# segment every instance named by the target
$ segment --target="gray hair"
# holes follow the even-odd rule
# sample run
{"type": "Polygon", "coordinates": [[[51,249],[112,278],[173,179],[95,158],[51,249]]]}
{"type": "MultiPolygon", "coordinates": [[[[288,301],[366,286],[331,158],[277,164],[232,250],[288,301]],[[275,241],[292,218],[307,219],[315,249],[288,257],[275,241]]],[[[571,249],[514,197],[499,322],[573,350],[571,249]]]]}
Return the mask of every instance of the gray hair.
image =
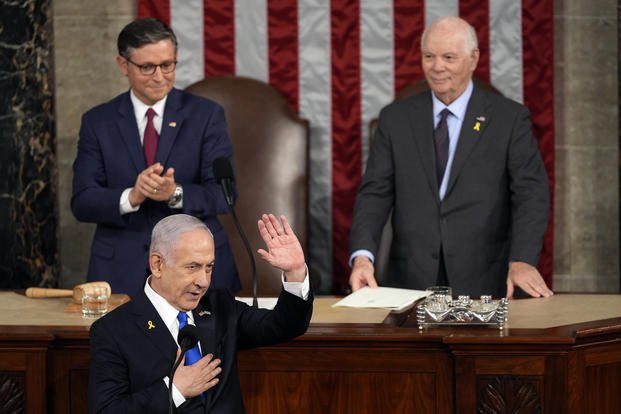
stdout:
{"type": "Polygon", "coordinates": [[[119,34],[117,41],[117,46],[119,55],[127,59],[131,57],[132,50],[150,44],[158,43],[159,41],[169,39],[173,44],[175,51],[177,50],[177,38],[171,28],[158,19],[152,18],[136,19],[124,27],[119,34]]]}
{"type": "Polygon", "coordinates": [[[173,263],[173,254],[175,250],[176,244],[182,234],[198,229],[202,229],[208,232],[213,239],[213,235],[205,223],[196,217],[185,214],[173,214],[162,219],[154,226],[151,237],[150,254],[157,253],[161,254],[166,262],[173,263]]]}
{"type": "Polygon", "coordinates": [[[464,31],[464,46],[466,54],[469,54],[474,50],[478,48],[478,40],[477,36],[476,31],[473,26],[463,19],[458,17],[452,16],[447,16],[439,18],[426,27],[423,33],[421,38],[421,42],[420,46],[422,50],[427,35],[430,29],[440,24],[447,23],[456,23],[460,22],[463,27],[464,31]]]}

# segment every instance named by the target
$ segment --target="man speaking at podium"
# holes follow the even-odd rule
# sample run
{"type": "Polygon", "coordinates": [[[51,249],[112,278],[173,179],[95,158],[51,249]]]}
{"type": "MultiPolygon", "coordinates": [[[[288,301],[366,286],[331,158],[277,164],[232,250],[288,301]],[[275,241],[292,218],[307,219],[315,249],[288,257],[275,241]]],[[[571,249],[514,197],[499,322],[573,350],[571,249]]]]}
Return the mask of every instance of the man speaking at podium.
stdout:
{"type": "Polygon", "coordinates": [[[529,112],[524,106],[496,94],[486,92],[472,83],[472,76],[479,59],[477,36],[473,27],[459,17],[445,17],[431,24],[423,34],[421,44],[422,68],[430,90],[396,102],[382,110],[365,172],[355,205],[350,241],[353,265],[349,283],[354,290],[366,285],[376,286],[373,261],[377,252],[383,226],[392,210],[393,237],[385,284],[394,287],[421,289],[437,284],[450,285],[456,295],[511,297],[516,287],[535,297],[552,295],[536,268],[548,219],[549,187],[545,169],[532,130],[529,112]]]}
{"type": "Polygon", "coordinates": [[[311,319],[313,298],[302,248],[285,217],[281,216],[282,225],[273,215],[264,214],[257,225],[268,250],[258,249],[261,257],[283,272],[283,289],[274,310],[257,309],[238,301],[225,289],[209,289],[215,257],[213,236],[204,223],[193,216],[178,214],[162,219],[153,229],[150,256],[151,275],[140,292],[130,301],[93,323],[91,330],[91,361],[89,387],[89,413],[167,413],[169,409],[169,374],[173,362],[181,355],[176,340],[181,325],[192,324],[198,328],[198,349],[190,349],[174,374],[172,381],[172,400],[177,413],[244,413],[244,408],[237,370],[236,350],[268,345],[288,340],[305,332],[311,319]],[[197,352],[197,362],[190,361],[190,351],[197,352]]]}

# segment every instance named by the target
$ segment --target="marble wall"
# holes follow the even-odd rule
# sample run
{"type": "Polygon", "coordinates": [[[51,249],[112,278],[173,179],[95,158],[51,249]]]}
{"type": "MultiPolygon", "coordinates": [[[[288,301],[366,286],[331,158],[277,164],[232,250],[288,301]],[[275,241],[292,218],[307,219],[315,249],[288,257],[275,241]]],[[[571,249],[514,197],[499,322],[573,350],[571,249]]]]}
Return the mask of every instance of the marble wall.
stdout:
{"type": "Polygon", "coordinates": [[[57,285],[60,271],[57,249],[57,230],[58,222],[55,138],[53,108],[54,72],[51,53],[53,46],[50,0],[36,0],[16,1],[0,0],[0,119],[0,288],[20,288],[30,286],[42,286],[51,287],[57,285]]]}
{"type": "Polygon", "coordinates": [[[609,292],[619,292],[619,131],[618,40],[618,0],[567,0],[555,2],[555,129],[556,155],[554,261],[554,290],[609,292]]]}
{"type": "MultiPolygon", "coordinates": [[[[619,292],[619,165],[617,8],[619,0],[555,0],[555,105],[556,135],[554,281],[555,291],[619,292]]],[[[119,30],[135,16],[135,1],[125,0],[54,0],[55,76],[56,96],[60,245],[63,285],[71,286],[84,280],[93,226],[76,222],[69,209],[71,186],[71,165],[74,157],[81,114],[90,107],[111,98],[127,87],[114,62],[116,37],[119,30]]]]}
{"type": "Polygon", "coordinates": [[[136,16],[135,1],[125,0],[83,0],[79,1],[67,0],[54,0],[53,4],[54,36],[56,44],[54,59],[56,67],[56,101],[59,196],[60,216],[60,254],[62,266],[61,283],[68,288],[85,281],[89,255],[94,225],[77,222],[70,211],[72,164],[76,154],[78,133],[81,116],[85,111],[98,104],[105,102],[128,88],[127,80],[120,72],[115,61],[117,55],[116,44],[117,36],[121,29],[136,16]]]}

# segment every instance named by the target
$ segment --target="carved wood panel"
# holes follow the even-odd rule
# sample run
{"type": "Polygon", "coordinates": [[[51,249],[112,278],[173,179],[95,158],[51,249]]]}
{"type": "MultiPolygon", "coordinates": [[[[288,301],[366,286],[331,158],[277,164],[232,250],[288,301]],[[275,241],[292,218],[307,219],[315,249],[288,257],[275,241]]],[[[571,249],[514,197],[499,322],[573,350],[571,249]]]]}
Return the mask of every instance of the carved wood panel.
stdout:
{"type": "Polygon", "coordinates": [[[21,413],[25,412],[25,376],[24,372],[0,371],[0,413],[7,414],[21,413]]]}
{"type": "Polygon", "coordinates": [[[479,376],[477,379],[477,413],[484,414],[502,414],[506,413],[519,414],[538,414],[542,412],[542,386],[541,381],[538,377],[526,376],[479,376]]]}

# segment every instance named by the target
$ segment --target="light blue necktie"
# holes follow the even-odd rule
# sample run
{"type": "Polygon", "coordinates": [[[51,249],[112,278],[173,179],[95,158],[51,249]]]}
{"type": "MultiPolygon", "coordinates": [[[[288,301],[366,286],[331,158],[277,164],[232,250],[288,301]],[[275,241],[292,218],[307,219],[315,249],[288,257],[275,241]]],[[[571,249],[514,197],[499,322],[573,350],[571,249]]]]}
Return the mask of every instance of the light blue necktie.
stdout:
{"type": "MultiPolygon", "coordinates": [[[[198,344],[196,346],[188,350],[185,355],[185,365],[191,365],[201,359],[201,354],[199,349],[198,344]]],[[[179,321],[179,330],[180,330],[187,325],[187,314],[184,312],[179,312],[177,318],[179,321]]]]}

